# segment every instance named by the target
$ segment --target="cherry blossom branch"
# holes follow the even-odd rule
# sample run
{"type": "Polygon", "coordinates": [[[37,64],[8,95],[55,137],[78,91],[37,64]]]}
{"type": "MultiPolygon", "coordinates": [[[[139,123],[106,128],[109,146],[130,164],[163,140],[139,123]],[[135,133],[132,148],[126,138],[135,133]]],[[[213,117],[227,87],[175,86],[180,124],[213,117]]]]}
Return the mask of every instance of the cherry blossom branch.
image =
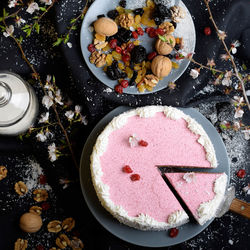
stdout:
{"type": "MultiPolygon", "coordinates": [[[[21,53],[22,57],[30,68],[38,81],[45,95],[47,95],[47,94],[41,79],[38,73],[32,63],[31,64],[24,52],[21,44],[15,36],[11,33],[10,36],[15,42],[17,45],[21,53]]],[[[52,105],[52,106],[54,113],[55,113],[58,124],[62,130],[63,132],[67,143],[71,154],[72,159],[77,170],[79,169],[78,163],[77,163],[69,137],[67,132],[62,123],[55,104],[52,105]]],[[[3,20],[6,30],[7,28],[7,26],[5,20],[3,20]]]]}
{"type": "Polygon", "coordinates": [[[209,19],[211,20],[219,38],[221,41],[227,54],[229,57],[233,67],[235,75],[239,81],[241,86],[244,98],[247,104],[249,111],[250,109],[250,104],[248,98],[246,94],[246,92],[243,80],[242,79],[239,74],[237,67],[233,58],[225,42],[226,35],[224,32],[220,31],[213,17],[213,15],[210,8],[209,4],[209,0],[204,0],[204,2],[208,10],[209,15],[209,19]]]}

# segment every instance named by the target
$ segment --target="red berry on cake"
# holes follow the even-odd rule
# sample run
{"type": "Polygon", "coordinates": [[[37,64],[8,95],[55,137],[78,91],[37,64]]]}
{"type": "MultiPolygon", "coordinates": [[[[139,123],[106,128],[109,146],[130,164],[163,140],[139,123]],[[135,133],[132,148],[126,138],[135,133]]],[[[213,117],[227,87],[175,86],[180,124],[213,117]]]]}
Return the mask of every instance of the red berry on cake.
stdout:
{"type": "Polygon", "coordinates": [[[123,172],[128,173],[132,173],[133,171],[129,165],[125,165],[122,169],[123,172]]]}
{"type": "Polygon", "coordinates": [[[204,30],[204,34],[207,36],[211,35],[211,28],[209,27],[205,27],[204,30]]]}
{"type": "Polygon", "coordinates": [[[140,140],[139,143],[140,146],[147,147],[148,146],[148,142],[144,141],[145,140],[140,140]]]}
{"type": "Polygon", "coordinates": [[[138,174],[134,174],[130,176],[130,178],[132,181],[136,181],[140,180],[140,175],[138,174]]]}
{"type": "Polygon", "coordinates": [[[237,177],[242,178],[244,178],[246,174],[246,171],[244,169],[240,169],[237,173],[237,177]]]}
{"type": "Polygon", "coordinates": [[[180,231],[176,228],[173,228],[169,230],[169,236],[173,238],[177,236],[179,232],[180,231]]]}

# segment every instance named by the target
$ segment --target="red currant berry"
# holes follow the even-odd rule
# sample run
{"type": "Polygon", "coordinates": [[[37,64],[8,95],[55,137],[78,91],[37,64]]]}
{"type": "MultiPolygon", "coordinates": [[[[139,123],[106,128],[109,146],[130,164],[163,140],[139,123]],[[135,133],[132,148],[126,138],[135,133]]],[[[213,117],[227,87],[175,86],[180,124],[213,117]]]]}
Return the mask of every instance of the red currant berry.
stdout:
{"type": "Polygon", "coordinates": [[[138,35],[136,31],[134,31],[133,30],[132,35],[134,39],[138,39],[138,35]]]}
{"type": "Polygon", "coordinates": [[[126,49],[128,52],[131,52],[134,47],[135,47],[134,43],[129,43],[126,49]]]}
{"type": "Polygon", "coordinates": [[[211,28],[209,27],[205,27],[204,30],[204,34],[207,36],[211,35],[211,28]]]}
{"type": "Polygon", "coordinates": [[[94,44],[90,44],[88,45],[88,49],[92,54],[95,50],[94,44]]]}
{"type": "Polygon", "coordinates": [[[116,47],[115,49],[117,53],[121,53],[122,51],[121,47],[117,46],[116,47]]]}
{"type": "Polygon", "coordinates": [[[134,174],[130,176],[130,178],[132,181],[136,181],[140,180],[140,175],[138,174],[134,174]]]}
{"type": "Polygon", "coordinates": [[[144,141],[145,140],[140,140],[139,143],[140,146],[147,147],[148,146],[148,142],[144,141]]]}
{"type": "Polygon", "coordinates": [[[45,175],[40,175],[39,178],[40,185],[41,183],[42,185],[46,184],[47,180],[45,175]]]}
{"type": "Polygon", "coordinates": [[[157,36],[154,28],[153,30],[152,28],[151,32],[150,30],[148,34],[150,38],[155,38],[157,36]]]}
{"type": "Polygon", "coordinates": [[[176,228],[173,228],[169,230],[169,236],[173,238],[177,236],[179,232],[180,231],[176,228]]]}
{"type": "Polygon", "coordinates": [[[155,32],[157,36],[158,35],[162,35],[161,36],[165,34],[164,30],[160,28],[157,28],[155,32]]]}
{"type": "Polygon", "coordinates": [[[119,84],[115,86],[115,91],[120,94],[124,93],[123,92],[123,87],[119,84]]]}
{"type": "Polygon", "coordinates": [[[126,165],[122,168],[122,170],[123,172],[128,173],[132,173],[133,171],[130,166],[126,165]]]}
{"type": "Polygon", "coordinates": [[[145,35],[144,34],[144,32],[142,28],[140,27],[138,28],[137,29],[137,33],[141,36],[145,35]]]}
{"type": "Polygon", "coordinates": [[[148,57],[149,62],[150,61],[158,54],[155,52],[150,52],[152,53],[148,54],[147,59],[148,57]]]}
{"type": "Polygon", "coordinates": [[[130,55],[126,54],[122,56],[122,61],[126,63],[127,62],[130,60],[130,55]]]}
{"type": "Polygon", "coordinates": [[[114,49],[115,47],[116,49],[117,43],[117,39],[113,39],[111,40],[110,40],[109,44],[110,48],[114,49]]]}
{"type": "Polygon", "coordinates": [[[244,178],[246,174],[246,171],[244,169],[240,169],[237,173],[237,177],[240,178],[244,178]]]}
{"type": "Polygon", "coordinates": [[[46,202],[45,202],[41,204],[42,210],[48,210],[50,208],[50,204],[46,202]]]}
{"type": "Polygon", "coordinates": [[[120,84],[123,88],[127,88],[129,84],[130,83],[126,80],[122,80],[120,83],[120,84]]]}

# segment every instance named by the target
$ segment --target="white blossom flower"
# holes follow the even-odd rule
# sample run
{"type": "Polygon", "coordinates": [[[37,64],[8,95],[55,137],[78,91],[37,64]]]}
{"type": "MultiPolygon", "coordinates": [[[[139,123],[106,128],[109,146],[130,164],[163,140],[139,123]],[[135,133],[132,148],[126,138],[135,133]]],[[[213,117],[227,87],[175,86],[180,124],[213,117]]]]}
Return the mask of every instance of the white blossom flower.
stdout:
{"type": "Polygon", "coordinates": [[[13,34],[14,30],[14,26],[12,25],[11,25],[7,27],[5,31],[4,33],[3,31],[3,35],[6,37],[8,37],[13,34]]]}
{"type": "Polygon", "coordinates": [[[186,173],[183,175],[183,179],[188,183],[193,183],[191,182],[195,181],[196,177],[194,172],[189,172],[191,173],[186,173]]]}
{"type": "Polygon", "coordinates": [[[39,119],[39,123],[44,123],[48,122],[49,116],[49,112],[47,112],[42,114],[41,113],[41,118],[39,119]]]}
{"type": "Polygon", "coordinates": [[[43,132],[41,132],[36,135],[37,140],[42,142],[46,141],[47,137],[43,132]]]}
{"type": "Polygon", "coordinates": [[[140,140],[136,137],[136,134],[132,134],[134,135],[129,136],[128,142],[129,140],[130,147],[134,147],[138,145],[138,141],[140,140]]]}
{"type": "Polygon", "coordinates": [[[33,14],[36,10],[40,10],[39,7],[39,5],[35,2],[31,2],[28,6],[28,7],[26,11],[27,12],[30,14],[33,14]]]}
{"type": "Polygon", "coordinates": [[[51,5],[52,4],[52,0],[40,0],[40,2],[45,4],[46,5],[51,5]]]}
{"type": "Polygon", "coordinates": [[[231,44],[231,46],[232,50],[231,48],[232,54],[236,54],[237,52],[237,47],[238,47],[242,44],[237,40],[235,41],[231,44]]]}
{"type": "Polygon", "coordinates": [[[248,195],[250,195],[250,184],[246,185],[248,186],[245,186],[242,190],[248,195]]]}
{"type": "Polygon", "coordinates": [[[54,136],[54,134],[52,132],[48,131],[46,131],[45,134],[48,139],[52,139],[54,136]]]}
{"type": "Polygon", "coordinates": [[[81,123],[82,123],[86,126],[88,124],[88,120],[87,120],[86,116],[82,116],[81,119],[81,123]]]}
{"type": "Polygon", "coordinates": [[[221,54],[220,57],[220,59],[227,61],[231,58],[230,57],[228,54],[221,54]]]}
{"type": "Polygon", "coordinates": [[[216,65],[214,61],[214,59],[207,59],[207,66],[212,67],[214,67],[216,65]]]}
{"type": "Polygon", "coordinates": [[[196,79],[199,75],[199,71],[196,69],[191,69],[190,74],[190,76],[194,79],[196,79]]]}
{"type": "Polygon", "coordinates": [[[47,75],[46,80],[46,82],[50,83],[52,78],[51,75],[47,75]]]}
{"type": "Polygon", "coordinates": [[[67,46],[70,48],[72,48],[72,43],[71,42],[67,42],[67,46]]]}
{"type": "Polygon", "coordinates": [[[220,40],[224,40],[227,36],[227,33],[226,35],[225,31],[218,30],[218,36],[220,40]]]}
{"type": "Polygon", "coordinates": [[[15,22],[18,27],[22,26],[20,25],[26,23],[26,21],[20,17],[18,16],[16,16],[15,22]]]}
{"type": "Polygon", "coordinates": [[[241,118],[243,116],[244,112],[242,109],[238,108],[237,108],[235,113],[234,118],[241,118]]]}
{"type": "Polygon", "coordinates": [[[232,82],[230,79],[226,78],[224,78],[221,83],[222,83],[223,86],[230,86],[232,82]]]}
{"type": "Polygon", "coordinates": [[[250,139],[250,129],[246,129],[241,131],[243,134],[244,132],[244,137],[247,141],[248,140],[250,139]]]}
{"type": "Polygon", "coordinates": [[[240,127],[240,122],[236,121],[233,122],[233,127],[235,130],[239,130],[241,126],[240,127]]]}
{"type": "Polygon", "coordinates": [[[9,1],[8,7],[11,8],[16,7],[17,3],[18,5],[18,0],[13,0],[9,1]]]}
{"type": "Polygon", "coordinates": [[[233,103],[235,106],[239,106],[244,102],[244,98],[239,96],[234,96],[233,99],[233,103]]]}
{"type": "Polygon", "coordinates": [[[52,143],[52,144],[48,146],[48,150],[49,156],[50,161],[53,162],[57,160],[56,150],[56,146],[55,143],[52,143]]]}
{"type": "Polygon", "coordinates": [[[56,90],[55,96],[56,95],[55,99],[54,99],[58,104],[63,105],[63,102],[60,100],[62,100],[61,91],[60,89],[56,90]]]}
{"type": "Polygon", "coordinates": [[[247,90],[246,93],[247,96],[250,96],[250,90],[247,90]]]}
{"type": "Polygon", "coordinates": [[[72,120],[75,114],[71,109],[70,111],[66,111],[65,114],[65,116],[69,119],[67,120],[72,120]]]}
{"type": "Polygon", "coordinates": [[[75,107],[75,112],[76,114],[80,114],[81,110],[81,106],[77,105],[75,107]]]}
{"type": "Polygon", "coordinates": [[[51,97],[47,95],[45,95],[42,100],[42,104],[48,109],[53,105],[53,101],[51,97]]]}

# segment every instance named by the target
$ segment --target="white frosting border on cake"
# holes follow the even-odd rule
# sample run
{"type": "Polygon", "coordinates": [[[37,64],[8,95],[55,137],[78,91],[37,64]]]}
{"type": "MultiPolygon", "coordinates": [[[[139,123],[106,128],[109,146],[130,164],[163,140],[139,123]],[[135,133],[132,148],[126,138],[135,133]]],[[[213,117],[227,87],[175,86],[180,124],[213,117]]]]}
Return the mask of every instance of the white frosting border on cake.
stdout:
{"type": "Polygon", "coordinates": [[[214,217],[215,217],[216,213],[222,202],[223,202],[227,184],[227,176],[224,172],[222,175],[215,180],[214,185],[213,192],[214,190],[215,195],[213,199],[207,202],[205,202],[201,203],[198,209],[197,208],[198,218],[196,216],[196,218],[200,225],[202,225],[206,222],[214,217]]]}
{"type": "Polygon", "coordinates": [[[190,130],[201,137],[197,140],[204,148],[206,152],[206,158],[214,169],[217,165],[217,162],[213,146],[209,138],[203,128],[193,119],[189,116],[183,113],[182,111],[172,107],[166,106],[146,106],[127,111],[114,118],[105,128],[98,137],[90,158],[91,162],[90,168],[91,168],[92,181],[98,197],[103,207],[111,213],[116,218],[121,222],[129,226],[142,230],[165,230],[169,228],[178,226],[188,222],[188,216],[184,210],[180,211],[176,211],[168,216],[168,222],[159,222],[147,215],[141,214],[137,217],[132,217],[128,215],[126,210],[123,207],[115,205],[113,201],[110,199],[109,186],[103,183],[101,179],[103,174],[100,162],[100,158],[107,149],[109,135],[114,131],[124,126],[127,122],[128,118],[137,115],[144,118],[153,117],[158,112],[162,112],[170,119],[175,120],[183,118],[187,123],[190,130]]]}

